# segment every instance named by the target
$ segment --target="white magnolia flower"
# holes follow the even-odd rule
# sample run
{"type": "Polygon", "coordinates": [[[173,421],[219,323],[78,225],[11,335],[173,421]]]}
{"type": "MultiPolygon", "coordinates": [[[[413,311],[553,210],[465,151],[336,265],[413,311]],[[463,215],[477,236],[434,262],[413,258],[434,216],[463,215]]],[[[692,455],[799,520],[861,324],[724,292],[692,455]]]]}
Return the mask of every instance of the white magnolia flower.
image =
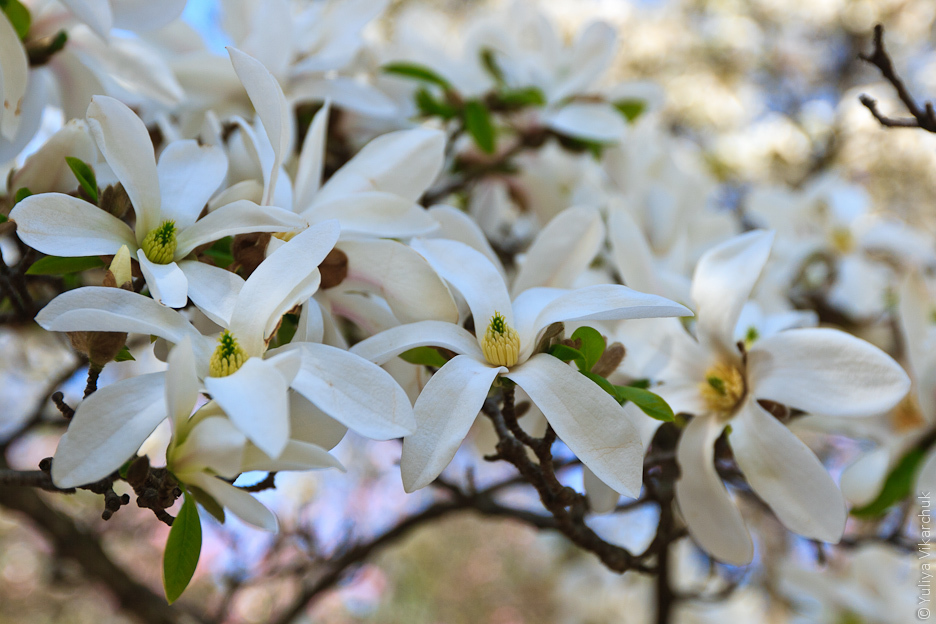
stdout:
{"type": "Polygon", "coordinates": [[[504,279],[483,254],[459,242],[438,239],[414,241],[413,246],[428,259],[433,268],[465,298],[475,320],[477,337],[457,324],[426,320],[392,328],[355,345],[351,351],[380,364],[407,350],[420,346],[440,346],[458,353],[435,373],[422,391],[414,407],[417,423],[416,432],[405,437],[401,467],[405,490],[412,491],[430,483],[450,461],[474,421],[496,377],[502,376],[518,384],[541,410],[558,435],[580,459],[606,482],[634,497],[640,490],[643,448],[634,425],[626,417],[620,405],[601,388],[563,362],[547,354],[534,353],[538,333],[553,322],[671,316],[689,313],[685,308],[660,297],[639,293],[623,286],[607,285],[573,290],[533,287],[511,301],[504,279]]]}
{"type": "MultiPolygon", "coordinates": [[[[266,346],[285,312],[308,300],[320,283],[317,267],[338,238],[338,223],[327,222],[308,228],[262,262],[245,283],[232,273],[228,282],[215,284],[215,316],[224,329],[219,336],[203,336],[182,314],[135,293],[118,289],[86,287],[61,294],[37,315],[37,322],[50,331],[122,331],[155,335],[177,344],[189,336],[196,355],[197,373],[209,393],[246,437],[271,457],[278,459],[290,440],[290,387],[331,417],[363,435],[377,439],[390,439],[409,434],[414,428],[412,409],[406,395],[385,371],[345,351],[321,344],[293,343],[269,353],[266,346]]],[[[130,400],[118,407],[129,420],[142,406],[130,400]]],[[[161,384],[159,380],[144,383],[137,378],[116,384],[161,384]]],[[[137,386],[131,395],[142,392],[137,386]]]]}
{"type": "Polygon", "coordinates": [[[728,425],[732,426],[728,439],[737,462],[750,485],[789,530],[814,539],[837,543],[844,529],[847,513],[841,492],[811,450],[757,402],[769,400],[813,414],[856,417],[881,413],[893,407],[907,392],[910,381],[899,365],[879,349],[844,332],[825,328],[792,329],[755,340],[744,352],[734,342],[739,315],[767,261],[774,234],[756,231],[733,238],[706,253],[696,267],[691,293],[697,312],[695,341],[683,332],[673,334],[670,366],[661,376],[665,384],[656,389],[676,411],[695,414],[683,432],[676,455],[682,474],[676,485],[676,499],[693,538],[704,549],[720,560],[739,565],[752,561],[753,544],[739,512],[714,467],[714,445],[728,425]]]}
{"type": "Polygon", "coordinates": [[[107,39],[112,28],[116,28],[141,32],[158,29],[178,18],[185,8],[187,0],[163,0],[159,2],[151,2],[147,0],[61,0],[77,18],[89,26],[101,37],[107,39]]]}
{"type": "Polygon", "coordinates": [[[136,216],[135,231],[120,219],[83,200],[60,193],[35,194],[16,205],[10,216],[18,225],[17,233],[23,241],[42,252],[60,256],[113,255],[125,244],[137,258],[152,296],[169,307],[183,307],[190,297],[196,305],[210,306],[209,293],[215,288],[214,281],[227,281],[227,272],[186,258],[197,246],[229,236],[243,233],[289,231],[304,222],[290,211],[268,207],[262,208],[248,201],[238,201],[219,208],[198,220],[199,214],[224,178],[227,166],[223,151],[218,147],[202,146],[191,140],[172,142],[164,149],[157,165],[149,135],[143,122],[124,104],[105,96],[95,96],[88,110],[88,122],[95,141],[131,200],[136,216]]]}

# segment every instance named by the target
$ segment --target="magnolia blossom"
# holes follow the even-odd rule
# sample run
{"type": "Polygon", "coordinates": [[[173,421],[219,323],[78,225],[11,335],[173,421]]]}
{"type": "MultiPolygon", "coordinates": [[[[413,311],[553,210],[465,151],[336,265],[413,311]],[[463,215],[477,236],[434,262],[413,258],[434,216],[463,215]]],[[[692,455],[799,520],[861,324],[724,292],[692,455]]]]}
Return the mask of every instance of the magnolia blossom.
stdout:
{"type": "Polygon", "coordinates": [[[573,290],[554,288],[531,288],[511,300],[502,276],[483,254],[455,240],[414,240],[413,245],[466,300],[476,325],[476,336],[456,324],[428,320],[391,328],[352,347],[352,352],[379,363],[417,346],[440,346],[458,354],[433,375],[415,402],[416,432],[405,437],[401,467],[404,486],[408,492],[428,485],[448,464],[473,423],[494,381],[501,376],[520,386],[538,406],[564,443],[601,478],[624,493],[636,496],[640,489],[643,449],[638,432],[618,403],[596,384],[556,358],[536,351],[538,333],[554,322],[687,315],[689,310],[660,297],[639,293],[623,286],[605,285],[573,290]]]}
{"type": "Polygon", "coordinates": [[[215,282],[229,279],[225,271],[186,258],[200,245],[232,235],[261,231],[276,232],[294,229],[304,222],[287,210],[260,207],[248,201],[238,201],[219,208],[202,218],[198,218],[208,200],[224,178],[227,165],[222,150],[189,140],[170,143],[163,151],[157,165],[149,135],[143,122],[126,106],[113,98],[97,95],[88,109],[88,122],[95,141],[129,197],[136,215],[135,231],[120,219],[83,200],[60,193],[39,194],[26,198],[11,211],[11,218],[18,223],[17,233],[24,242],[45,253],[63,256],[115,254],[125,244],[137,258],[151,293],[155,299],[170,307],[183,307],[189,298],[198,305],[210,306],[210,292],[215,282]]]}
{"type": "Polygon", "coordinates": [[[675,411],[695,415],[682,433],[676,457],[682,471],[676,486],[676,498],[691,535],[701,547],[720,560],[739,565],[751,562],[754,547],[740,514],[717,473],[714,462],[714,444],[730,424],[728,439],[736,460],[753,490],[765,501],[788,529],[807,537],[836,543],[843,533],[847,514],[841,491],[809,448],[758,403],[765,399],[814,414],[855,417],[881,413],[891,408],[907,393],[910,381],[900,366],[878,348],[841,331],[822,328],[792,329],[756,340],[740,349],[734,335],[740,313],[768,259],[773,233],[755,231],[731,239],[706,253],[696,267],[691,292],[696,308],[696,341],[683,332],[673,334],[669,367],[661,376],[665,383],[657,389],[675,411]]]}

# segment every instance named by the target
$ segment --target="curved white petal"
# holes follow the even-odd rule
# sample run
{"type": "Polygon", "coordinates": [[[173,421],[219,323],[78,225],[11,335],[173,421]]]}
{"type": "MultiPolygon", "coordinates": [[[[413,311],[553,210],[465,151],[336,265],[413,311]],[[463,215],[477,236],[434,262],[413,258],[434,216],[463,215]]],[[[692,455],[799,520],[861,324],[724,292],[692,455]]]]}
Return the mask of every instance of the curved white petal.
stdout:
{"type": "Polygon", "coordinates": [[[289,438],[288,388],[289,382],[275,365],[258,357],[251,357],[234,373],[226,377],[206,377],[204,381],[207,391],[226,413],[230,419],[250,440],[271,457],[278,457],[285,447],[289,438]]]}
{"type": "Polygon", "coordinates": [[[606,484],[591,471],[587,466],[583,466],[583,479],[586,495],[591,511],[597,514],[604,514],[612,512],[615,508],[620,497],[619,493],[606,484]]]}
{"type": "Polygon", "coordinates": [[[497,269],[502,276],[506,275],[500,260],[488,241],[486,236],[476,221],[463,212],[453,207],[446,205],[435,205],[428,210],[430,216],[441,226],[431,234],[430,238],[441,238],[459,241],[475,249],[485,255],[488,259],[497,269]]]}
{"type": "Polygon", "coordinates": [[[74,156],[85,162],[95,162],[97,158],[97,149],[88,131],[86,122],[82,119],[71,119],[65,125],[49,138],[43,146],[28,157],[22,167],[13,172],[9,185],[10,189],[28,188],[35,194],[53,192],[69,193],[78,187],[78,181],[65,160],[65,156],[74,156]]]}
{"type": "Polygon", "coordinates": [[[810,449],[782,424],[753,400],[748,400],[739,414],[732,421],[733,430],[729,440],[738,464],[752,488],[771,508],[783,524],[790,530],[803,536],[837,544],[843,534],[847,517],[847,512],[843,496],[826,470],[810,449]]]}
{"type": "Polygon", "coordinates": [[[371,292],[384,298],[399,322],[406,323],[427,320],[454,322],[458,321],[458,309],[447,287],[425,259],[413,249],[399,242],[390,240],[348,240],[339,242],[336,247],[345,253],[348,259],[348,273],[341,286],[342,290],[350,290],[371,292]]]}
{"type": "Polygon", "coordinates": [[[609,239],[614,267],[626,285],[639,291],[657,294],[664,294],[654,265],[652,252],[642,231],[634,219],[627,211],[620,209],[611,212],[608,218],[609,239]]]}
{"type": "Polygon", "coordinates": [[[242,289],[232,315],[230,328],[237,336],[247,353],[258,354],[263,352],[265,338],[273,329],[281,316],[295,305],[308,299],[317,289],[320,279],[317,268],[338,240],[340,228],[336,221],[327,221],[310,227],[279,248],[263,261],[248,279],[242,289]]]}
{"type": "Polygon", "coordinates": [[[420,239],[412,241],[411,246],[428,260],[433,269],[463,296],[471,310],[476,326],[481,336],[496,311],[501,314],[509,326],[515,327],[513,307],[502,276],[497,269],[483,254],[460,242],[441,239],[420,239]]]}
{"type": "Polygon", "coordinates": [[[345,467],[326,450],[314,444],[291,440],[277,459],[272,459],[255,446],[249,446],[245,451],[242,470],[247,471],[285,471],[296,470],[300,471],[329,468],[335,468],[345,473],[345,467]]]}
{"type": "Polygon", "coordinates": [[[317,201],[300,214],[311,222],[327,219],[337,219],[341,224],[343,234],[357,234],[387,238],[405,238],[422,235],[435,230],[438,226],[424,208],[412,201],[387,192],[372,191],[356,193],[331,199],[326,201],[317,201]]]}
{"type": "Polygon", "coordinates": [[[604,143],[612,143],[620,141],[624,136],[627,129],[625,119],[614,107],[606,103],[590,102],[574,102],[548,114],[544,118],[545,125],[561,134],[577,138],[604,143]]]}
{"type": "Polygon", "coordinates": [[[186,337],[171,350],[167,359],[168,368],[165,377],[165,400],[174,433],[178,435],[194,410],[199,394],[199,380],[197,374],[194,352],[190,338],[186,337]]]}
{"type": "Polygon", "coordinates": [[[936,491],[936,452],[930,451],[919,470],[916,481],[916,492],[931,492],[936,491]]]}
{"type": "Polygon", "coordinates": [[[754,231],[733,238],[711,249],[702,256],[695,269],[691,291],[691,295],[696,306],[697,322],[696,329],[699,340],[707,348],[718,349],[728,356],[737,357],[737,349],[733,341],[734,330],[739,316],[754,287],[767,261],[774,236],[772,232],[754,231]]]}
{"type": "Polygon", "coordinates": [[[773,400],[810,413],[829,416],[858,417],[880,414],[895,406],[910,390],[910,379],[900,366],[884,352],[867,342],[841,331],[825,328],[804,328],[784,331],[755,341],[748,354],[748,372],[751,391],[756,398],[773,400]]]}
{"type": "Polygon", "coordinates": [[[328,415],[357,433],[369,438],[381,440],[399,438],[412,433],[416,426],[411,404],[404,391],[388,373],[375,364],[359,356],[337,348],[321,344],[303,343],[296,348],[302,355],[302,365],[291,386],[328,415]]]}
{"type": "Polygon", "coordinates": [[[110,0],[62,0],[62,3],[66,5],[75,15],[80,20],[86,24],[100,36],[106,40],[113,25],[113,16],[110,4],[110,0]]]}
{"type": "Polygon", "coordinates": [[[180,259],[185,257],[198,246],[229,236],[257,232],[283,232],[296,230],[305,226],[307,221],[290,211],[273,206],[260,206],[248,200],[239,200],[214,210],[178,234],[175,258],[180,259]]]}
{"type": "Polygon", "coordinates": [[[297,83],[291,93],[293,98],[297,101],[331,101],[335,106],[357,112],[364,115],[375,117],[385,117],[392,116],[398,113],[398,109],[395,103],[390,98],[377,88],[347,77],[338,76],[327,80],[303,80],[297,83]]]}
{"type": "Polygon", "coordinates": [[[234,273],[202,262],[187,260],[177,262],[188,282],[188,297],[206,316],[221,327],[225,327],[229,325],[237,297],[245,282],[241,277],[234,273]]]}
{"type": "Polygon", "coordinates": [[[259,528],[273,532],[278,531],[278,525],[275,515],[249,493],[234,486],[220,479],[201,472],[194,472],[184,476],[185,482],[199,488],[216,500],[223,507],[245,522],[259,528]]]}
{"type": "Polygon", "coordinates": [[[290,424],[291,440],[309,443],[327,450],[334,448],[343,438],[347,432],[347,428],[343,425],[323,412],[307,399],[296,391],[290,391],[289,396],[290,424]]]}
{"type": "Polygon", "coordinates": [[[596,384],[558,359],[546,354],[537,354],[505,375],[523,389],[542,412],[561,440],[604,482],[613,489],[635,498],[639,495],[642,481],[643,449],[639,433],[616,401],[596,384]]]}
{"type": "Polygon", "coordinates": [[[469,356],[459,355],[448,362],[432,376],[417,400],[414,408],[417,424],[416,432],[404,438],[401,463],[402,477],[405,491],[411,492],[426,486],[434,480],[450,462],[475,420],[494,380],[500,372],[507,372],[503,367],[492,367],[469,356]]]}
{"type": "Polygon", "coordinates": [[[556,215],[537,236],[527,253],[512,286],[511,293],[513,297],[532,287],[570,288],[577,277],[586,270],[602,246],[606,234],[600,213],[592,207],[571,207],[556,215]]]}
{"type": "Polygon", "coordinates": [[[474,336],[469,332],[456,324],[437,321],[422,321],[388,329],[358,343],[351,347],[350,352],[377,364],[382,364],[405,351],[422,346],[432,346],[441,347],[458,353],[467,355],[477,360],[484,360],[484,356],[474,336]]]}
{"type": "Polygon", "coordinates": [[[283,91],[276,79],[261,62],[235,48],[229,47],[228,51],[234,68],[246,91],[263,125],[273,149],[274,156],[269,183],[264,191],[262,204],[269,205],[274,194],[279,170],[285,158],[289,154],[292,137],[291,119],[283,91]]]}
{"type": "Polygon", "coordinates": [[[138,245],[133,231],[127,224],[101,209],[83,200],[59,193],[46,193],[28,197],[17,204],[10,213],[10,219],[17,223],[17,234],[23,242],[43,253],[59,256],[115,255],[124,244],[134,251],[138,245]]]}
{"type": "Polygon", "coordinates": [[[172,452],[169,458],[169,468],[177,475],[208,469],[225,478],[235,478],[242,470],[242,460],[247,442],[244,434],[236,428],[232,422],[223,416],[211,416],[201,420],[193,427],[179,447],[172,452]]]}
{"type": "Polygon", "coordinates": [[[869,503],[874,500],[881,491],[891,463],[892,451],[886,446],[881,446],[860,457],[843,471],[840,480],[840,488],[846,499],[853,505],[861,506],[869,503]]]}
{"type": "Polygon", "coordinates": [[[227,171],[227,159],[224,151],[220,146],[202,145],[193,140],[180,140],[168,144],[160,155],[157,167],[158,178],[162,204],[162,218],[174,220],[178,229],[186,229],[194,223],[211,197],[223,181],[227,171]]]}
{"type": "Polygon", "coordinates": [[[167,264],[156,264],[147,259],[142,249],[137,249],[137,256],[142,272],[152,297],[164,305],[173,308],[183,308],[187,303],[188,283],[185,274],[175,262],[167,264]]]}
{"type": "Polygon", "coordinates": [[[147,32],[161,28],[179,17],[186,6],[187,0],[165,0],[155,3],[150,0],[110,0],[114,21],[114,27],[139,32],[147,32]]]}
{"type": "Polygon", "coordinates": [[[733,565],[745,565],[751,562],[753,555],[753,542],[739,511],[716,471],[714,463],[714,444],[726,426],[715,417],[698,416],[691,420],[682,433],[677,450],[677,459],[680,469],[680,476],[676,483],[676,499],[691,536],[701,548],[717,559],[733,565]]]}
{"type": "Polygon", "coordinates": [[[15,141],[23,115],[29,73],[29,65],[25,47],[5,12],[0,11],[0,69],[0,117],[0,135],[8,141],[15,141]]]}
{"type": "Polygon", "coordinates": [[[128,379],[97,390],[79,405],[66,433],[61,439],[52,464],[52,479],[58,487],[65,488],[91,483],[105,477],[117,469],[136,452],[146,439],[168,415],[164,392],[165,373],[153,373],[128,379]]]}
{"type": "Polygon", "coordinates": [[[161,200],[156,161],[150,136],[142,120],[127,106],[112,97],[97,95],[92,98],[86,114],[91,133],[109,165],[129,196],[137,218],[136,233],[137,241],[142,242],[146,235],[160,224],[161,200]]]}
{"type": "Polygon", "coordinates": [[[392,193],[415,203],[438,175],[444,163],[445,135],[441,131],[423,128],[418,128],[387,133],[371,141],[324,184],[316,200],[323,201],[349,194],[368,191],[379,191],[392,193]]]}
{"type": "Polygon", "coordinates": [[[311,205],[320,187],[325,153],[325,146],[330,108],[330,104],[327,100],[322,107],[314,116],[304,139],[298,162],[295,179],[294,202],[296,208],[299,213],[311,205]]]}

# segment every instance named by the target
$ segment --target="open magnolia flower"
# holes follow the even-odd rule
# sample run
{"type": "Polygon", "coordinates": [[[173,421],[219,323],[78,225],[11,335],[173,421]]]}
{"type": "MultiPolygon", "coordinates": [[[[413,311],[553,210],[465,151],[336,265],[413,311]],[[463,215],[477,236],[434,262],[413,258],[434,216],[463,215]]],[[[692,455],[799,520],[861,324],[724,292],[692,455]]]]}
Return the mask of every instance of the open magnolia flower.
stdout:
{"type": "MultiPolygon", "coordinates": [[[[88,287],[70,291],[56,298],[37,315],[37,322],[50,331],[122,331],[156,335],[176,344],[189,337],[196,356],[196,370],[208,393],[246,437],[272,458],[278,458],[287,446],[291,435],[289,388],[294,389],[331,417],[363,435],[377,439],[399,438],[415,429],[412,408],[402,389],[380,368],[345,351],[321,344],[293,343],[269,353],[266,345],[286,312],[309,298],[319,285],[320,275],[316,268],[337,240],[338,226],[333,220],[308,228],[268,257],[241,286],[237,281],[218,285],[220,300],[217,314],[225,330],[215,336],[204,336],[180,313],[162,306],[147,297],[121,289],[88,287]]],[[[127,387],[126,400],[121,402],[115,389],[115,410],[121,411],[124,420],[132,420],[148,405],[135,399],[147,388],[163,384],[161,378],[151,377],[121,381],[113,386],[127,387]]],[[[134,450],[144,441],[135,439],[128,443],[134,450]]]]}
{"type": "Polygon", "coordinates": [[[483,254],[460,242],[442,239],[413,241],[413,247],[427,258],[434,269],[465,298],[475,321],[476,337],[458,324],[427,320],[391,328],[354,346],[350,351],[380,364],[407,350],[421,346],[443,347],[458,354],[436,372],[419,395],[414,407],[417,424],[416,432],[404,438],[401,468],[405,490],[412,491],[428,485],[448,465],[474,421],[494,381],[501,376],[519,385],[539,407],[560,438],[598,477],[622,492],[636,497],[641,485],[643,450],[639,434],[618,403],[596,384],[550,354],[535,353],[539,332],[554,322],[576,320],[601,320],[689,315],[689,310],[661,297],[640,293],[619,285],[602,285],[579,289],[533,288],[522,292],[512,302],[502,275],[483,254]]]}
{"type": "Polygon", "coordinates": [[[95,141],[129,197],[136,215],[135,231],[120,219],[83,200],[60,193],[48,193],[31,196],[18,203],[9,216],[17,222],[17,233],[25,243],[45,253],[61,256],[113,255],[125,244],[137,258],[152,296],[165,305],[176,308],[185,306],[189,297],[198,306],[211,304],[211,293],[217,281],[227,281],[226,271],[185,258],[199,246],[229,236],[254,232],[280,232],[295,229],[305,222],[291,211],[270,207],[262,207],[243,199],[221,207],[198,219],[206,203],[224,179],[227,163],[221,148],[200,145],[194,140],[175,141],[164,149],[157,164],[146,125],[125,105],[107,96],[95,96],[86,115],[95,141]]]}
{"type": "Polygon", "coordinates": [[[911,384],[901,367],[877,347],[843,332],[824,328],[791,329],[756,340],[741,350],[734,338],[739,316],[767,261],[774,234],[756,230],[734,238],[710,250],[699,261],[693,278],[692,297],[696,307],[696,341],[682,331],[673,335],[670,367],[660,375],[665,384],[655,389],[676,411],[695,415],[682,433],[676,457],[682,472],[676,487],[676,498],[691,535],[702,548],[720,560],[741,566],[753,559],[753,543],[738,510],[717,473],[714,462],[714,444],[730,424],[729,442],[736,460],[752,489],[765,501],[788,529],[810,538],[836,543],[843,534],[847,513],[841,492],[812,451],[759,403],[762,399],[818,415],[857,417],[883,413],[899,402],[911,384]]]}

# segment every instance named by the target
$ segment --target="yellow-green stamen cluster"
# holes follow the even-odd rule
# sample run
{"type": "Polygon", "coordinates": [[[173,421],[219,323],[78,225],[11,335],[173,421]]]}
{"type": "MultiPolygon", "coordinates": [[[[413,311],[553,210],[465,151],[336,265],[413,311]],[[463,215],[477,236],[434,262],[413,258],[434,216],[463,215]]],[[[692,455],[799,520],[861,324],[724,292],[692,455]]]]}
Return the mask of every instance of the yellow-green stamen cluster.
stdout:
{"type": "Polygon", "coordinates": [[[731,416],[745,395],[746,387],[743,375],[739,369],[734,366],[723,363],[717,363],[706,372],[705,381],[699,384],[701,395],[710,411],[720,416],[725,417],[731,416]]]}
{"type": "Polygon", "coordinates": [[[518,360],[520,348],[520,341],[518,333],[506,323],[506,319],[499,313],[495,312],[481,341],[482,351],[487,361],[491,364],[497,366],[513,366],[518,360]]]}
{"type": "Polygon", "coordinates": [[[224,377],[232,374],[238,370],[250,356],[240,346],[234,337],[229,331],[225,330],[220,336],[218,345],[211,357],[209,367],[209,375],[213,377],[224,377]]]}
{"type": "Polygon", "coordinates": [[[177,245],[176,232],[176,227],[174,221],[170,220],[166,220],[161,225],[149,232],[142,242],[141,247],[148,260],[156,264],[170,264],[173,260],[177,245]]]}

